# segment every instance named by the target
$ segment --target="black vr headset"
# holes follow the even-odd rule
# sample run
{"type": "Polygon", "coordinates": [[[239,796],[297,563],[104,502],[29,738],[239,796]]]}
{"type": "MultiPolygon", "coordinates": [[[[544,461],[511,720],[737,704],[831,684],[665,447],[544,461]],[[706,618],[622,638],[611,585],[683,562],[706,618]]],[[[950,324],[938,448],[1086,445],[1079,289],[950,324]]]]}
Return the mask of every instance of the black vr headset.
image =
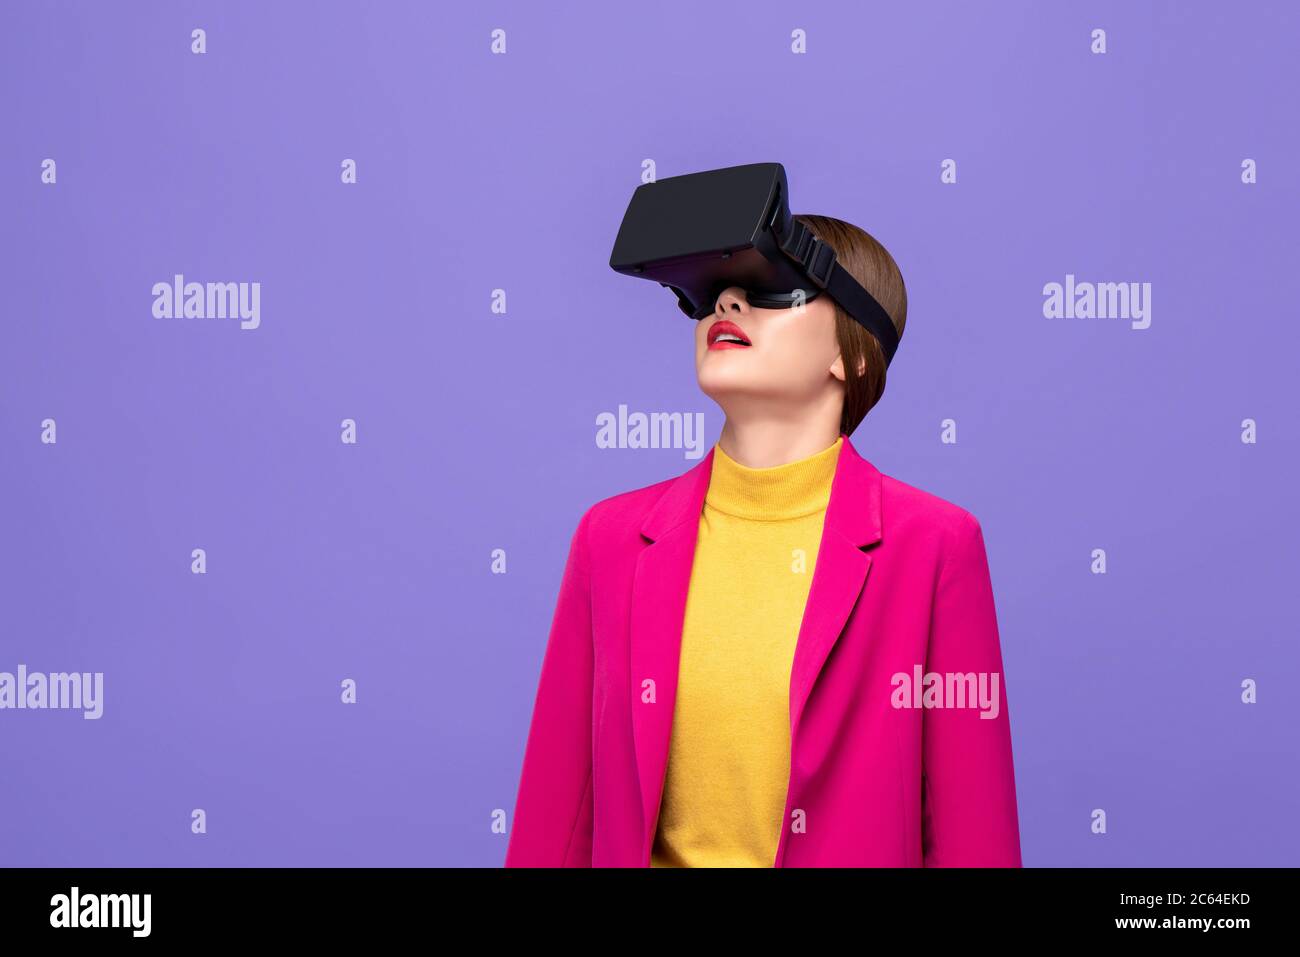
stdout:
{"type": "Polygon", "coordinates": [[[795,307],[825,292],[880,342],[887,366],[898,347],[898,334],[886,311],[837,261],[834,250],[791,217],[786,172],[780,163],[760,163],[677,176],[642,185],[634,191],[615,241],[609,265],[618,272],[656,281],[676,293],[681,310],[696,321],[713,313],[718,295],[731,285],[745,289],[750,306],[769,309],[795,307]]]}

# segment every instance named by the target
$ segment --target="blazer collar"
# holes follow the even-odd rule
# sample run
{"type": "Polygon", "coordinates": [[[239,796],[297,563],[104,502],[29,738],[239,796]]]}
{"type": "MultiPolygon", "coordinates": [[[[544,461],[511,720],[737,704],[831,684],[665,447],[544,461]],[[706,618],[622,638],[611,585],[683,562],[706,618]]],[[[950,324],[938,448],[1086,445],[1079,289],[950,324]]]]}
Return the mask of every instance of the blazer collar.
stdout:
{"type": "MultiPolygon", "coordinates": [[[[838,459],[825,519],[825,527],[834,529],[852,544],[862,547],[881,541],[883,532],[881,513],[881,473],[856,451],[847,434],[843,434],[844,442],[838,459]]],[[[643,519],[640,532],[654,542],[686,521],[698,522],[710,479],[715,449],[711,448],[702,460],[672,482],[669,488],[643,519]]]]}
{"type": "MultiPolygon", "coordinates": [[[[650,542],[639,555],[633,582],[630,621],[630,688],[634,745],[643,812],[643,864],[649,862],[658,819],[671,736],[685,609],[701,512],[710,479],[713,449],[695,466],[674,481],[642,521],[641,532],[650,542]]],[[[795,800],[808,769],[797,761],[799,721],[819,674],[862,592],[872,560],[864,548],[882,540],[881,472],[858,454],[845,434],[828,501],[821,543],[796,646],[790,679],[791,773],[788,801],[795,800]]],[[[782,865],[790,812],[788,808],[775,864],[782,865]]]]}

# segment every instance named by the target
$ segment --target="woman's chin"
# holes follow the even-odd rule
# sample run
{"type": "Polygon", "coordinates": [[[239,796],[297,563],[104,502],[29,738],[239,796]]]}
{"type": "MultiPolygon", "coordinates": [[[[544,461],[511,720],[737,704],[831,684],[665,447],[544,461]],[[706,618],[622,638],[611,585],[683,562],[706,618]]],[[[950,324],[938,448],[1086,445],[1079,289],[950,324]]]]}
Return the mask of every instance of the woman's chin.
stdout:
{"type": "Polygon", "coordinates": [[[724,408],[729,399],[739,399],[770,395],[773,391],[770,382],[765,382],[761,376],[737,374],[733,372],[719,372],[715,370],[701,370],[698,379],[699,387],[705,395],[724,408]]]}

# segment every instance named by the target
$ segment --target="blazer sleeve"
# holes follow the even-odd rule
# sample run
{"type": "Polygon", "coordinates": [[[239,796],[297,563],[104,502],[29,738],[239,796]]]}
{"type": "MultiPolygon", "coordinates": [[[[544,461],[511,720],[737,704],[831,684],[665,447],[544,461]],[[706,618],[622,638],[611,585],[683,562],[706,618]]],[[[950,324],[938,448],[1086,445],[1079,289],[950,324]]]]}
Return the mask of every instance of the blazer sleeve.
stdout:
{"type": "Polygon", "coordinates": [[[590,867],[592,851],[592,736],[593,648],[590,593],[589,510],[582,518],[572,538],[540,674],[505,861],[505,867],[590,867]]]}
{"type": "Polygon", "coordinates": [[[922,839],[924,867],[1020,867],[1021,857],[1009,718],[993,592],[982,529],[974,516],[964,510],[937,582],[925,673],[975,675],[977,683],[984,677],[988,706],[927,708],[923,712],[922,839]],[[993,675],[998,681],[993,695],[993,675]]]}

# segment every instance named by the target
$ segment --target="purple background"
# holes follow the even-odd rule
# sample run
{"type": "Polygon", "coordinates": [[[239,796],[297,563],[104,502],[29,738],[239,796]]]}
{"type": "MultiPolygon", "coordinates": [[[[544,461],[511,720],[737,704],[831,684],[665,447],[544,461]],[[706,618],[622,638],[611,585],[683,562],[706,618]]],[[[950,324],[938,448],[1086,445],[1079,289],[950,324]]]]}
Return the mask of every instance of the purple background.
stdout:
{"type": "Polygon", "coordinates": [[[690,467],[680,450],[598,450],[594,438],[600,411],[704,411],[711,443],[722,417],[694,384],[692,329],[666,292],[608,269],[611,239],[646,157],[662,176],[762,160],[787,164],[797,211],[834,215],[865,226],[895,254],[910,289],[909,323],[885,398],[853,440],[881,470],[970,508],[984,525],[1001,623],[1026,865],[1279,865],[1300,863],[1295,544],[1296,394],[1297,8],[1290,4],[793,3],[659,4],[25,3],[0,11],[0,180],[5,318],[0,346],[0,670],[104,671],[106,713],[0,711],[0,863],[11,865],[499,865],[507,838],[490,830],[492,809],[511,811],[540,662],[569,536],[588,504],[690,467]],[[190,280],[262,282],[262,327],[153,319],[151,285],[180,271],[190,280]],[[1043,319],[1042,286],[1070,272],[1081,280],[1152,282],[1152,325],[1043,319]],[[939,443],[940,420],[957,419],[959,445],[939,443]],[[489,574],[492,549],[508,550],[508,575],[489,574]],[[358,680],[358,704],[339,704],[342,678],[358,680]],[[1259,704],[1239,703],[1244,677],[1259,681],[1259,704]],[[1089,53],[1092,28],[1107,29],[1109,53],[1089,53]],[[1108,550],[1109,574],[1089,573],[1094,547],[1108,550]],[[58,420],[58,445],[38,441],[43,418],[58,420]],[[208,575],[189,573],[194,547],[208,550],[208,575]],[[508,54],[489,54],[494,27],[508,30],[508,54]],[[808,54],[789,53],[791,29],[807,30],[808,54]],[[1239,182],[1244,157],[1259,162],[1259,184],[1239,182]],[[1258,445],[1240,443],[1244,417],[1259,421],[1258,445]],[[1107,810],[1109,833],[1090,834],[1091,809],[1107,810]],[[358,184],[340,184],[342,159],[358,160],[358,184]],[[358,445],[340,443],[339,423],[357,419],[358,445]],[[58,185],[40,184],[44,158],[58,160],[58,185]],[[208,811],[208,834],[189,833],[194,807],[208,811]],[[190,53],[192,28],[207,29],[208,53],[190,53]],[[507,290],[508,316],[489,312],[496,287],[507,290]],[[958,161],[958,184],[939,183],[945,158],[958,161]]]}

